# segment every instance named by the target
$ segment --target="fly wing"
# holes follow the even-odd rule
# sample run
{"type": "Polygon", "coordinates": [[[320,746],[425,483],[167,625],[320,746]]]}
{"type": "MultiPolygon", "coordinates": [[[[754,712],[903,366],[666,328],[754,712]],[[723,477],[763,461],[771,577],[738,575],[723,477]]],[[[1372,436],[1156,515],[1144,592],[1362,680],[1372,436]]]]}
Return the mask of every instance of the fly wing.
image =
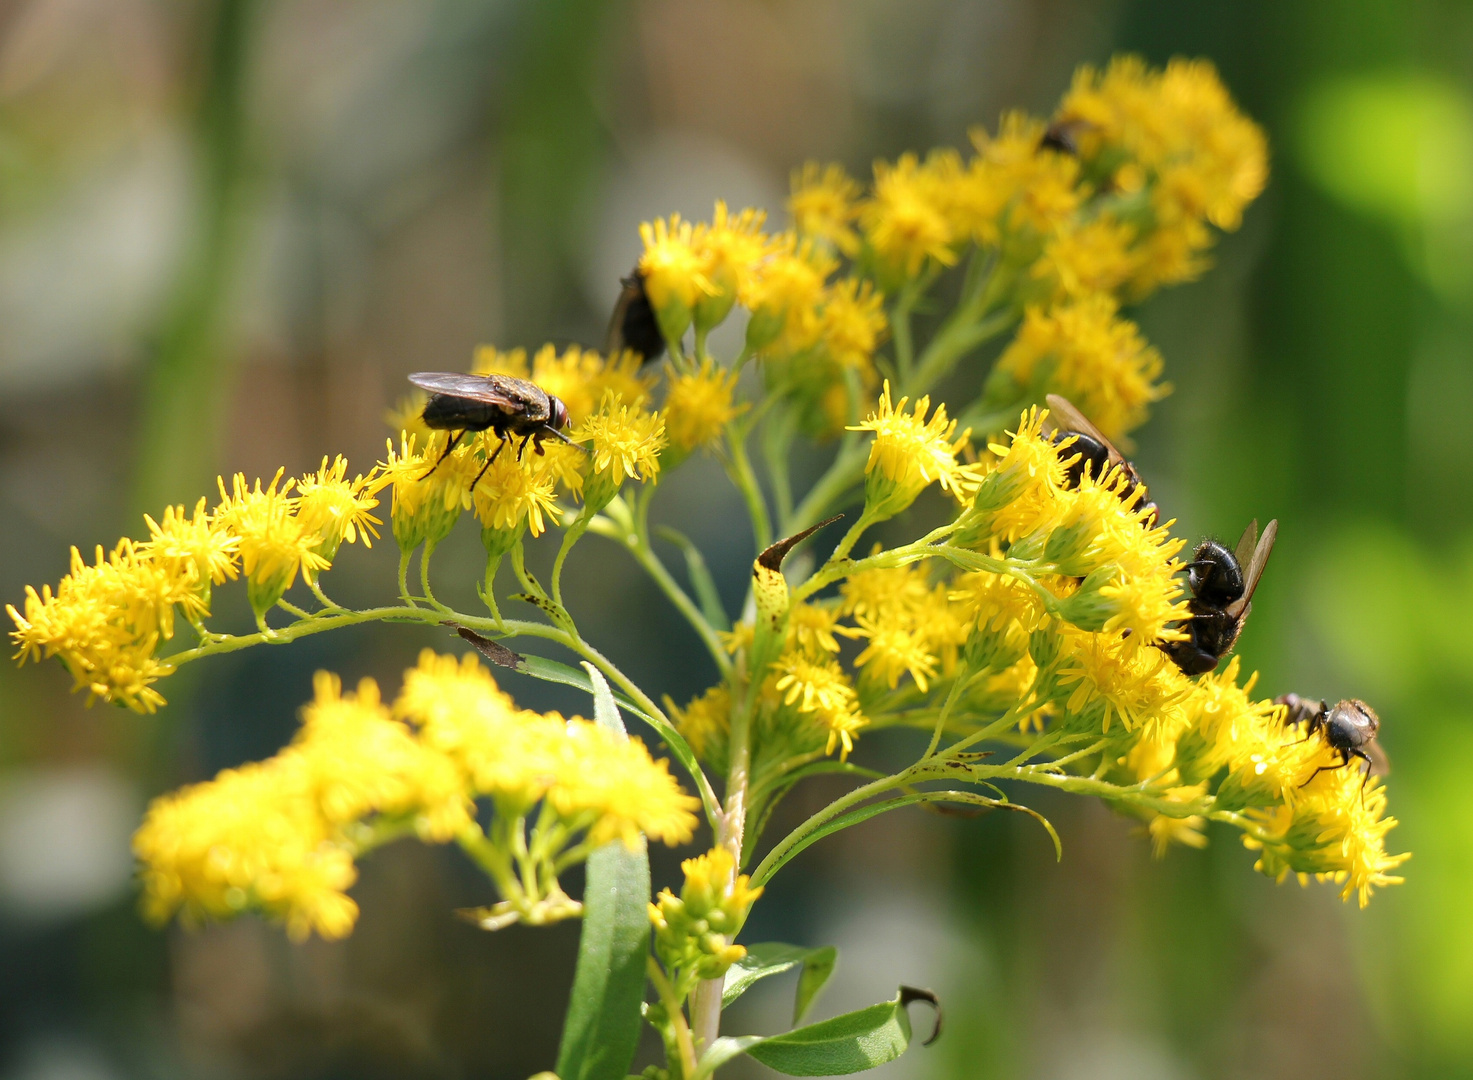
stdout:
{"type": "Polygon", "coordinates": [[[1057,394],[1048,394],[1046,400],[1050,413],[1044,425],[1053,429],[1045,433],[1051,434],[1053,430],[1073,431],[1088,435],[1099,441],[1107,450],[1112,464],[1123,465],[1133,477],[1135,471],[1126,458],[1102,432],[1076,407],[1067,399],[1057,394]]]}
{"type": "Polygon", "coordinates": [[[500,374],[478,375],[452,373],[420,372],[409,375],[409,382],[431,393],[466,399],[498,407],[508,415],[522,417],[533,422],[548,420],[550,412],[548,397],[535,383],[500,374]]]}
{"type": "Polygon", "coordinates": [[[1387,776],[1391,770],[1390,762],[1386,754],[1377,741],[1373,739],[1364,746],[1364,750],[1371,759],[1370,775],[1377,776],[1387,776]]]}
{"type": "Polygon", "coordinates": [[[614,357],[625,348],[624,333],[624,324],[631,305],[638,297],[640,289],[637,277],[632,276],[621,281],[622,288],[614,306],[604,339],[604,356],[614,357]]]}
{"type": "Polygon", "coordinates": [[[1258,537],[1258,525],[1257,520],[1253,519],[1243,533],[1235,550],[1234,555],[1240,567],[1246,568],[1250,563],[1256,549],[1258,537]]]}
{"type": "Polygon", "coordinates": [[[1227,613],[1241,622],[1246,620],[1249,604],[1272,550],[1277,535],[1277,523],[1276,519],[1269,522],[1257,542],[1244,576],[1244,592],[1242,598],[1227,608],[1227,613]]]}

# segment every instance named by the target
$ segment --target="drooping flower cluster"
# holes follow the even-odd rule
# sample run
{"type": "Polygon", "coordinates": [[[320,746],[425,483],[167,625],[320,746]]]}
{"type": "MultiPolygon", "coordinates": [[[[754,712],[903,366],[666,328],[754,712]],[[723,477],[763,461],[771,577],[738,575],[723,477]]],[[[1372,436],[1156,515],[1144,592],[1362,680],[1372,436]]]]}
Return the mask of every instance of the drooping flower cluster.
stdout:
{"type": "Polygon", "coordinates": [[[233,477],[230,491],[220,479],[220,502],[209,511],[203,498],[189,515],[182,506],[167,508],[160,520],[144,517],[150,536],[143,542],[123,538],[109,554],[99,548],[90,566],[74,547],[70,571],[53,590],[28,588],[23,612],[7,607],[16,627],[11,633],[21,659],[60,658],[74,678],[77,689],[140,712],[152,712],[165,701],[153,684],[174,670],[159,648],[174,638],[176,613],[199,628],[210,613],[211,588],[244,574],[251,604],[259,620],[300,576],[311,582],[332,563],[343,541],[369,544],[377,535],[376,494],[389,480],[376,469],[348,480],[346,460],[339,457],[313,474],[283,482],[281,471],[264,488],[259,480],[249,487],[243,475],[233,477]]]}
{"type": "Polygon", "coordinates": [[[345,695],[336,676],[318,673],[314,701],[304,708],[301,729],[288,747],[267,761],[244,766],[155,801],[135,839],[149,912],[162,921],[180,911],[190,920],[227,918],[254,909],[283,920],[292,936],[342,937],[351,931],[358,909],[346,892],[356,879],[355,856],[407,830],[432,843],[458,840],[492,868],[513,912],[534,922],[549,912],[576,914],[555,887],[556,872],[579,860],[578,836],[591,846],[617,839],[633,846],[642,834],[673,845],[690,840],[696,802],[682,793],[663,761],[654,760],[637,740],[620,738],[587,721],[519,710],[475,659],[439,656],[426,649],[391,707],[371,679],[345,695]],[[491,799],[498,827],[483,835],[473,812],[476,798],[491,799]],[[540,803],[547,807],[530,848],[521,834],[521,820],[540,803]],[[527,882],[542,885],[542,893],[529,892],[527,882]]]}
{"type": "MultiPolygon", "coordinates": [[[[1292,871],[1343,880],[1347,898],[1397,880],[1391,872],[1404,859],[1385,852],[1384,793],[1372,782],[1362,802],[1359,770],[1314,771],[1340,759],[1324,742],[1284,723],[1283,708],[1249,697],[1253,680],[1240,687],[1236,658],[1218,675],[1189,679],[1156,644],[1179,636],[1186,610],[1177,556],[1183,545],[1139,505],[1141,498],[1119,469],[1071,480],[1072,443],[1044,436],[1045,414],[1031,409],[1007,443],[991,446],[992,462],[977,467],[944,549],[879,551],[845,571],[837,598],[805,602],[790,609],[785,650],[772,668],[778,677],[757,713],[762,730],[779,731],[783,706],[816,717],[849,748],[858,729],[913,722],[938,723],[938,701],[951,696],[945,728],[960,737],[1008,716],[1014,740],[1038,737],[1085,752],[1080,764],[1098,780],[1152,793],[1155,803],[1120,803],[1143,818],[1159,852],[1170,842],[1201,844],[1204,821],[1212,814],[1245,830],[1245,842],[1264,851],[1258,868],[1277,876],[1292,871]],[[837,638],[859,640],[861,649],[845,662],[837,638]]],[[[718,685],[676,715],[697,752],[716,760],[725,754],[730,693],[718,685]]],[[[887,468],[881,424],[870,424],[876,431],[870,476],[887,468]]],[[[870,485],[866,505],[892,496],[870,485]]],[[[751,635],[732,635],[737,648],[749,647],[751,635]]],[[[787,753],[805,748],[789,734],[787,753]]],[[[877,415],[891,413],[883,398],[877,415]]]]}

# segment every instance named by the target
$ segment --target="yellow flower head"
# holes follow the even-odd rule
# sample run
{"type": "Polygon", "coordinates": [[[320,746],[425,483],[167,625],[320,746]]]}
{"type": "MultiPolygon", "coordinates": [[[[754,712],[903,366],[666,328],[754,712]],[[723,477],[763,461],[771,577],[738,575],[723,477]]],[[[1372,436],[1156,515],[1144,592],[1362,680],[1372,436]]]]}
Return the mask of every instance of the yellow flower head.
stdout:
{"type": "Polygon", "coordinates": [[[729,731],[731,704],[730,689],[724,684],[718,684],[690,702],[682,710],[667,700],[667,710],[671,715],[679,732],[687,741],[694,753],[703,760],[709,761],[718,747],[723,747],[729,731]]]}
{"type": "Polygon", "coordinates": [[[1137,231],[1135,227],[1117,220],[1108,213],[1086,222],[1070,221],[1062,224],[1045,240],[1043,253],[1030,269],[1030,276],[1048,284],[1055,299],[1082,299],[1097,293],[1114,293],[1138,273],[1142,257],[1140,250],[1134,247],[1137,231]]]}
{"type": "Polygon", "coordinates": [[[645,248],[638,265],[649,301],[667,338],[677,340],[690,324],[696,304],[703,298],[716,295],[719,290],[709,277],[710,263],[706,252],[697,244],[692,223],[682,221],[677,213],[669,218],[641,224],[640,233],[645,248]]]}
{"type": "Polygon", "coordinates": [[[887,323],[883,308],[883,296],[875,291],[872,283],[851,277],[836,282],[826,291],[820,314],[820,331],[825,351],[843,368],[850,368],[867,373],[872,372],[872,355],[885,334],[887,323]]]}
{"type": "Polygon", "coordinates": [[[1046,371],[1045,389],[1069,398],[1109,439],[1120,440],[1147,418],[1149,405],[1170,393],[1170,385],[1157,382],[1162,369],[1161,355],[1144,341],[1134,323],[1119,317],[1115,301],[1099,293],[1049,309],[1030,307],[1016,337],[998,360],[996,372],[1024,388],[1035,384],[1039,370],[1046,371]]]}
{"type": "Polygon", "coordinates": [[[762,887],[752,888],[748,875],[737,874],[735,861],[727,850],[718,847],[703,855],[682,862],[684,881],[679,898],[666,888],[648,908],[655,933],[655,948],[666,969],[688,980],[720,978],[732,964],[746,956],[746,949],[729,941],[739,931],[753,903],[762,895],[762,887]]]}
{"type": "Polygon", "coordinates": [[[766,350],[781,355],[792,355],[812,347],[819,335],[819,310],[824,297],[825,282],[837,266],[836,260],[807,237],[800,240],[794,233],[787,233],[773,238],[768,255],[746,282],[739,300],[752,314],[747,330],[747,344],[754,352],[766,350]]]}
{"type": "Polygon", "coordinates": [[[547,795],[550,805],[568,822],[578,822],[592,816],[589,838],[594,845],[620,838],[631,850],[638,845],[641,833],[671,846],[688,842],[695,830],[698,800],[684,794],[670,773],[666,761],[652,758],[640,740],[616,735],[593,723],[575,718],[567,722],[560,750],[556,778],[547,795]]]}
{"type": "Polygon", "coordinates": [[[437,430],[421,451],[416,448],[416,436],[401,435],[400,450],[396,453],[392,439],[388,441],[387,461],[380,463],[381,477],[393,486],[393,498],[391,520],[396,541],[402,552],[410,552],[422,542],[437,543],[448,535],[462,511],[471,507],[471,485],[482,464],[470,440],[463,439],[442,461],[442,452],[450,436],[437,430]]]}
{"type": "Polygon", "coordinates": [[[960,464],[955,456],[967,443],[970,431],[955,439],[956,420],[948,420],[944,404],[938,406],[929,420],[925,418],[931,402],[927,395],[917,401],[912,413],[905,412],[908,399],[902,398],[896,407],[891,405],[889,383],[887,379],[876,412],[851,430],[871,430],[875,436],[867,463],[866,510],[873,515],[889,517],[908,507],[925,487],[934,482],[959,501],[967,500],[981,481],[981,472],[976,466],[960,464]]]}
{"type": "Polygon", "coordinates": [[[725,202],[717,200],[711,224],[698,224],[693,233],[692,244],[704,257],[706,279],[714,289],[712,293],[698,297],[694,306],[694,320],[698,330],[708,330],[724,320],[766,253],[769,242],[762,230],[766,212],[748,208],[735,215],[729,213],[725,202]]]}
{"type": "Polygon", "coordinates": [[[789,613],[787,628],[787,647],[815,659],[822,659],[828,654],[837,654],[841,648],[833,633],[839,616],[838,610],[832,607],[811,603],[801,603],[792,607],[789,613]]]}
{"type": "Polygon", "coordinates": [[[810,160],[792,174],[788,206],[797,234],[827,242],[847,256],[853,257],[859,249],[859,238],[852,225],[857,215],[856,201],[860,193],[860,185],[846,174],[841,165],[831,164],[824,166],[810,160]]]}
{"type": "Polygon", "coordinates": [[[297,483],[297,516],[303,528],[320,537],[316,553],[329,562],[333,561],[343,540],[353,543],[361,536],[365,547],[371,547],[371,540],[379,536],[376,526],[383,523],[369,512],[379,505],[375,493],[391,482],[373,469],[367,476],[359,475],[350,481],[346,479],[347,461],[339,454],[330,466],[325,456],[317,473],[304,476],[297,483]]]}
{"type": "Polygon", "coordinates": [[[585,502],[600,509],[612,498],[627,477],[650,483],[659,475],[659,453],[667,443],[664,417],[630,406],[611,395],[606,395],[598,411],[575,428],[571,439],[587,446],[590,471],[585,492],[585,502]]]}
{"type": "Polygon", "coordinates": [[[1316,792],[1270,810],[1246,812],[1258,825],[1244,836],[1244,846],[1261,851],[1255,868],[1281,881],[1293,871],[1304,883],[1309,875],[1343,884],[1341,898],[1347,901],[1354,895],[1363,909],[1375,888],[1401,883],[1404,878],[1390,873],[1411,857],[1409,853],[1390,855],[1385,850],[1385,835],[1399,823],[1385,814],[1386,790],[1376,781],[1364,782],[1359,769],[1345,768],[1319,774],[1327,778],[1316,792]]]}
{"type": "Polygon", "coordinates": [[[207,597],[209,586],[236,579],[239,542],[216,518],[205,511],[206,501],[202,496],[191,517],[186,517],[183,505],[166,508],[160,523],[145,514],[145,521],[150,533],[150,539],[138,545],[138,552],[174,578],[193,579],[207,597]]]}
{"type": "Polygon", "coordinates": [[[314,700],[302,710],[302,725],[293,745],[303,764],[320,816],[332,826],[345,826],[374,813],[417,814],[420,837],[444,842],[471,823],[471,806],[462,775],[449,758],[421,744],[406,725],[392,718],[373,679],[363,679],[356,693],[343,694],[338,676],[319,671],[314,678],[314,700]]]}
{"type": "Polygon", "coordinates": [[[707,358],[698,370],[673,376],[670,381],[664,408],[666,431],[672,445],[686,452],[714,444],[722,435],[726,427],[746,406],[734,404],[733,398],[738,376],[735,372],[728,372],[707,358]]]}
{"type": "Polygon", "coordinates": [[[215,779],[154,800],[133,840],[134,853],[142,865],[145,910],[159,922],[182,910],[187,921],[230,918],[254,907],[284,921],[293,940],[300,940],[315,932],[328,940],[348,936],[356,920],[358,907],[345,893],[357,878],[351,847],[336,840],[316,804],[308,765],[302,754],[289,750],[268,761],[222,772],[215,779]]]}
{"type": "Polygon", "coordinates": [[[231,494],[226,493],[223,478],[219,480],[222,502],[215,512],[216,519],[238,537],[243,570],[249,581],[248,592],[251,605],[259,617],[269,610],[293,583],[299,571],[310,579],[329,565],[329,560],[317,552],[324,539],[297,515],[297,500],[289,495],[295,483],[290,479],[280,486],[284,470],[279,470],[264,490],[258,478],[253,488],[247,487],[243,473],[234,475],[231,494]]]}
{"type": "Polygon", "coordinates": [[[952,266],[958,258],[953,246],[958,239],[948,218],[947,159],[943,158],[922,165],[914,154],[906,153],[893,165],[880,161],[875,162],[873,194],[860,208],[860,222],[870,246],[882,260],[905,277],[915,277],[930,259],[942,266],[952,266]]]}
{"type": "Polygon", "coordinates": [[[778,676],[775,686],[785,705],[795,706],[798,713],[810,716],[817,725],[829,734],[825,753],[832,753],[837,745],[842,759],[846,758],[853,746],[853,736],[867,721],[858,711],[856,691],[834,659],[811,660],[800,653],[785,653],[772,667],[778,676]]]}
{"type": "Polygon", "coordinates": [[[528,451],[520,462],[515,452],[509,448],[506,453],[495,454],[472,493],[472,508],[483,528],[506,536],[519,535],[525,526],[534,538],[546,531],[546,518],[558,523],[561,512],[557,504],[558,468],[562,454],[551,459],[528,451]]]}
{"type": "Polygon", "coordinates": [[[1060,121],[1070,123],[1079,134],[1080,152],[1087,160],[1108,159],[1114,164],[1116,187],[1129,191],[1151,184],[1150,201],[1160,238],[1145,236],[1133,292],[1141,296],[1157,284],[1188,279],[1202,267],[1199,254],[1213,243],[1207,223],[1228,231],[1238,228],[1244,207],[1262,192],[1267,178],[1267,146],[1263,131],[1239,112],[1209,61],[1174,59],[1163,69],[1151,69],[1137,56],[1116,57],[1103,72],[1088,66],[1079,69],[1058,113],[1060,121]]]}

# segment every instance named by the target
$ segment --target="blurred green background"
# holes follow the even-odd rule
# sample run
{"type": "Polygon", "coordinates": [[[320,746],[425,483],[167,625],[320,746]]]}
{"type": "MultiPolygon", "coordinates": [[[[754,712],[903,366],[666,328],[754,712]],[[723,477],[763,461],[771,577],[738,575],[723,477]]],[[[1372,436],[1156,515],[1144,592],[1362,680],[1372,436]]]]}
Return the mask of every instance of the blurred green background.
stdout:
{"type": "MultiPolygon", "coordinates": [[[[1135,313],[1165,356],[1175,390],[1139,435],[1141,468],[1185,535],[1235,536],[1249,517],[1281,519],[1280,541],[1241,649],[1263,692],[1365,697],[1380,710],[1408,882],[1356,911],[1326,886],[1273,885],[1227,833],[1157,864],[1127,823],[1091,803],[1038,798],[1065,840],[1059,865],[1035,825],[907,814],[880,819],[805,853],[758,908],[748,936],[840,945],[840,972],[820,1011],[867,1005],[903,982],[936,988],[947,1004],[947,1035],[881,1071],[890,1078],[1473,1077],[1473,171],[1473,6],[1452,0],[1168,3],[1163,0],[471,0],[248,2],[17,0],[0,8],[0,600],[63,574],[68,552],[141,531],[141,513],[210,491],[215,472],[304,471],[338,450],[364,468],[383,453],[383,415],[411,370],[464,367],[476,343],[597,342],[644,217],[676,210],[700,218],[716,196],[781,212],[789,170],[809,157],[840,160],[861,176],[875,156],[951,143],[1011,106],[1048,112],[1076,65],[1121,51],[1210,57],[1274,146],[1273,181],[1202,282],[1160,294],[1135,313]]],[[[433,634],[379,627],[221,658],[164,686],[173,704],[155,718],[84,707],[58,665],[0,670],[0,1076],[22,1080],[121,1080],[134,1077],[523,1077],[552,1063],[577,928],[483,934],[450,918],[450,908],[485,902],[484,886],[455,853],[401,842],[364,863],[359,930],[345,943],[295,946],[253,919],[196,933],[146,928],[136,914],[126,842],[147,797],[280,746],[319,666],[389,687],[433,634]]],[[[652,692],[685,700],[713,675],[633,565],[595,539],[581,546],[567,582],[586,632],[652,692]]],[[[662,512],[697,536],[733,602],[752,556],[714,472],[691,466],[661,497],[662,512]]],[[[392,540],[342,556],[330,589],[349,604],[383,594],[392,573],[392,540]]],[[[446,592],[470,601],[481,555],[469,528],[436,559],[446,592]]],[[[777,1029],[789,988],[752,992],[730,1016],[728,1031],[777,1029]]],[[[578,700],[518,682],[509,687],[525,704],[587,710],[578,700]]],[[[669,881],[678,857],[660,852],[655,874],[669,881]]],[[[824,794],[796,795],[789,819],[824,794]]]]}

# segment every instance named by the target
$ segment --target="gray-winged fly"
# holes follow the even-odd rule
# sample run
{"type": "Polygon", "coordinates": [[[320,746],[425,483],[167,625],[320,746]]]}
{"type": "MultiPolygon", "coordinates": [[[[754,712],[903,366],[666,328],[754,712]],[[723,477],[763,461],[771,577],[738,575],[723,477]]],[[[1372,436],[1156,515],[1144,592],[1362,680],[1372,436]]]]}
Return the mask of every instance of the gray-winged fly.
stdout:
{"type": "Polygon", "coordinates": [[[1286,724],[1294,725],[1305,724],[1307,740],[1318,732],[1330,748],[1341,755],[1340,765],[1321,766],[1306,780],[1306,784],[1321,772],[1347,767],[1353,757],[1365,763],[1362,789],[1371,775],[1384,775],[1389,772],[1389,762],[1376,740],[1379,729],[1379,717],[1369,705],[1358,699],[1341,700],[1331,707],[1323,700],[1309,699],[1290,692],[1275,699],[1275,703],[1287,707],[1286,724]]]}
{"type": "Polygon", "coordinates": [[[443,461],[466,432],[492,430],[501,441],[477,475],[472,487],[496,459],[505,444],[515,438],[522,440],[517,452],[519,461],[529,441],[539,455],[544,453],[541,441],[549,436],[576,447],[560,430],[568,425],[568,415],[564,403],[532,382],[501,374],[474,375],[470,374],[421,372],[409,375],[409,382],[431,394],[423,410],[423,422],[431,429],[455,432],[430,473],[443,461]]]}

